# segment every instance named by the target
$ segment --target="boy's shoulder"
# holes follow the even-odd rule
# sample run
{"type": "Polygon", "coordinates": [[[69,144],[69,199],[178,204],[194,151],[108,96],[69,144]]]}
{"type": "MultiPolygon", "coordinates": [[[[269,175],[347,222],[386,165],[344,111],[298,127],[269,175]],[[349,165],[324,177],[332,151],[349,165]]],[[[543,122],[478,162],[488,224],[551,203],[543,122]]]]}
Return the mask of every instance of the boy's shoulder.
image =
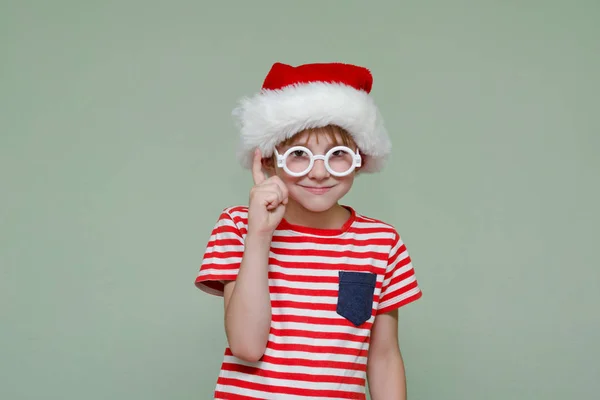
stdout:
{"type": "Polygon", "coordinates": [[[224,214],[232,215],[237,214],[246,214],[247,216],[248,210],[248,206],[246,205],[231,205],[222,209],[221,213],[224,214]]]}
{"type": "Polygon", "coordinates": [[[396,227],[391,223],[378,218],[373,217],[365,215],[355,211],[355,218],[358,223],[366,224],[383,229],[392,231],[397,232],[396,227]]]}
{"type": "MultiPolygon", "coordinates": [[[[350,206],[344,206],[352,212],[353,218],[352,225],[357,228],[368,231],[392,234],[396,236],[400,236],[399,232],[393,224],[382,219],[366,215],[358,212],[350,206]]],[[[231,205],[226,207],[221,210],[221,215],[219,219],[223,220],[224,219],[231,220],[238,226],[243,227],[247,224],[248,218],[248,206],[239,204],[237,205],[231,205]]]]}
{"type": "Polygon", "coordinates": [[[231,205],[222,209],[220,213],[219,220],[221,221],[225,220],[229,220],[233,221],[237,225],[243,226],[247,223],[248,217],[248,205],[231,205]]]}

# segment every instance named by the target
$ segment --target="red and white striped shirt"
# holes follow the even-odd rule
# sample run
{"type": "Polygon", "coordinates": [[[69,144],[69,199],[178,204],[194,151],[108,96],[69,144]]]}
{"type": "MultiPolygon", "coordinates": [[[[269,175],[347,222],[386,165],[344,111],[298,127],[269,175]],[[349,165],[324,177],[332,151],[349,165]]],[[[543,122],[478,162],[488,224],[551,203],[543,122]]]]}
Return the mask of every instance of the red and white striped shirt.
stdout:
{"type": "MultiPolygon", "coordinates": [[[[358,214],[348,206],[352,216],[340,230],[329,230],[309,228],[290,224],[284,218],[274,233],[270,252],[268,272],[272,313],[272,319],[267,348],[262,359],[254,364],[235,358],[227,347],[214,394],[215,399],[365,399],[366,370],[371,327],[377,314],[388,312],[420,298],[421,294],[406,247],[393,226],[358,214]],[[351,314],[357,317],[358,326],[353,323],[351,314]]],[[[211,234],[195,284],[200,289],[211,294],[223,296],[223,281],[235,280],[242,259],[247,228],[247,206],[229,207],[223,211],[211,234]]]]}

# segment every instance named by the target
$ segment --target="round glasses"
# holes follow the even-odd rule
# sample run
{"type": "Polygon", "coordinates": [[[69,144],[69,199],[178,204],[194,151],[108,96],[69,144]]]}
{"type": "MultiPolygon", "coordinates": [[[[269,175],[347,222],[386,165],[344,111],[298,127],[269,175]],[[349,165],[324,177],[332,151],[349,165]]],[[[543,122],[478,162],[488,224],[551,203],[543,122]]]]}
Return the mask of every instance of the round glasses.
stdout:
{"type": "Polygon", "coordinates": [[[286,173],[292,176],[297,177],[305,175],[313,168],[315,160],[323,160],[325,167],[330,174],[339,177],[345,176],[351,173],[356,168],[362,166],[362,159],[358,151],[355,152],[346,146],[337,146],[331,149],[324,155],[314,155],[308,148],[301,146],[292,146],[281,156],[276,149],[275,151],[278,167],[283,168],[286,173]]]}

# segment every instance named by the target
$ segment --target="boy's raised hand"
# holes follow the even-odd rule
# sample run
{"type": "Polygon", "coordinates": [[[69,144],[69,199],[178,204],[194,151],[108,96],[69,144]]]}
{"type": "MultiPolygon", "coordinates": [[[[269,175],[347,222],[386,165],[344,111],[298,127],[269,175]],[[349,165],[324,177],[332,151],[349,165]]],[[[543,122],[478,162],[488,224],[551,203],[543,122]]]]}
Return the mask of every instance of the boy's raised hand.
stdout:
{"type": "Polygon", "coordinates": [[[286,187],[279,177],[275,176],[267,178],[262,169],[262,156],[260,150],[256,149],[254,155],[252,171],[254,185],[250,192],[248,223],[248,234],[271,235],[277,227],[284,216],[285,210],[285,206],[288,201],[288,192],[286,187]]]}

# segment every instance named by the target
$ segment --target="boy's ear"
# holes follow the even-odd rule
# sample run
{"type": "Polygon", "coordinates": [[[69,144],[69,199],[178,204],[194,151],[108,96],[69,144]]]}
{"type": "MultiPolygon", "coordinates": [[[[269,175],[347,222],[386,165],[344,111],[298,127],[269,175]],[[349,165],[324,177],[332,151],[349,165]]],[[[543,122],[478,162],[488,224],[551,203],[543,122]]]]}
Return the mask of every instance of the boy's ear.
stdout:
{"type": "Polygon", "coordinates": [[[262,164],[263,169],[271,175],[275,173],[275,166],[274,159],[273,157],[270,157],[266,158],[262,158],[261,162],[262,164]]]}

